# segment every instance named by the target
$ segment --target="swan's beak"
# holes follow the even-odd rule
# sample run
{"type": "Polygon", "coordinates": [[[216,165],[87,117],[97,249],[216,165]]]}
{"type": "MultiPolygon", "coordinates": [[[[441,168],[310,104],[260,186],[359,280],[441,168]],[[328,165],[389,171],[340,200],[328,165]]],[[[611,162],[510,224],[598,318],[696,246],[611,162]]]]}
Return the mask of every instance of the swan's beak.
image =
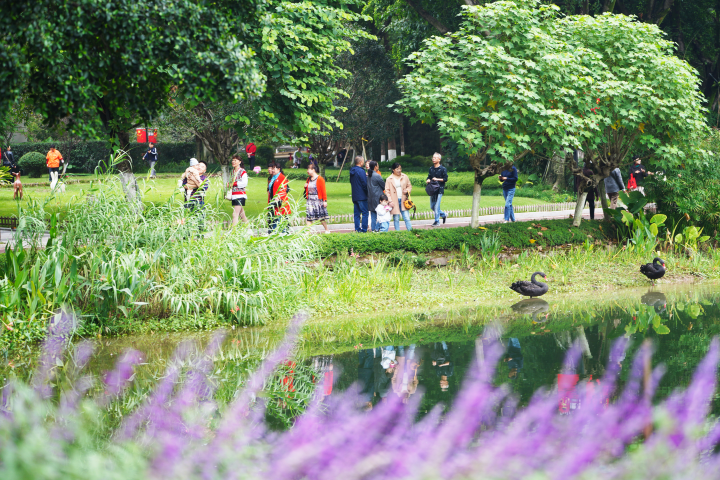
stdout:
{"type": "Polygon", "coordinates": [[[662,265],[664,268],[666,266],[664,262],[662,265]]]}

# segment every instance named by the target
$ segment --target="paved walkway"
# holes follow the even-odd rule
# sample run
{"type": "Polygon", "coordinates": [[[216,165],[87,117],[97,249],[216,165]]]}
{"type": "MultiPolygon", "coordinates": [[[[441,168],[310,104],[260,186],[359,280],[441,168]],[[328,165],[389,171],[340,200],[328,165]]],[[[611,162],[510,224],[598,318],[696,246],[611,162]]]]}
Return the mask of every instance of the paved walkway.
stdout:
{"type": "MultiPolygon", "coordinates": [[[[530,221],[560,219],[566,219],[574,214],[574,210],[560,210],[562,211],[540,212],[524,212],[515,214],[516,220],[521,222],[530,221]]],[[[448,228],[469,226],[470,222],[470,217],[459,217],[455,218],[448,218],[445,224],[442,224],[438,227],[430,227],[434,220],[417,220],[411,222],[414,229],[448,228]]],[[[0,252],[4,253],[7,243],[14,244],[13,233],[11,229],[3,228],[0,231],[0,252]]],[[[344,224],[329,224],[330,233],[350,233],[354,231],[354,225],[350,223],[344,224]]],[[[479,217],[479,224],[484,225],[498,223],[503,223],[503,214],[485,215],[479,217]]],[[[595,214],[595,219],[603,219],[603,213],[602,209],[596,209],[595,214]]],[[[583,213],[583,219],[589,219],[589,209],[585,209],[583,213]]],[[[323,231],[322,225],[317,225],[312,228],[319,233],[323,231]]],[[[42,240],[43,246],[48,242],[49,235],[45,234],[42,240]]],[[[401,230],[405,230],[405,223],[400,221],[401,230]]],[[[296,231],[304,227],[292,227],[291,230],[296,231]]],[[[394,229],[392,221],[390,230],[394,229]]]]}

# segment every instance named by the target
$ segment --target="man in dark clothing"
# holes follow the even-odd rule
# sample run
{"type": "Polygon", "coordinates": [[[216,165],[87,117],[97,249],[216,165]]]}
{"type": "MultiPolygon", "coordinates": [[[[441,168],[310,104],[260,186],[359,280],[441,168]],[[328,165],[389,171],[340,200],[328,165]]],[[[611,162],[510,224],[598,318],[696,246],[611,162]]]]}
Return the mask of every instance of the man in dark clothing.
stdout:
{"type": "Polygon", "coordinates": [[[644,196],[644,179],[649,175],[654,175],[654,172],[648,172],[642,164],[640,158],[635,158],[634,163],[630,168],[630,173],[634,178],[638,189],[644,196]]]}
{"type": "Polygon", "coordinates": [[[14,158],[14,156],[10,146],[8,145],[6,150],[3,154],[3,166],[9,167],[13,165],[15,163],[14,158]]]}
{"type": "Polygon", "coordinates": [[[368,226],[368,201],[367,176],[364,167],[364,160],[362,156],[355,157],[355,166],[350,169],[350,179],[352,195],[352,199],[354,206],[354,223],[356,232],[366,233],[368,226]]]}
{"type": "Polygon", "coordinates": [[[504,222],[507,223],[510,221],[515,222],[514,210],[512,204],[515,193],[516,183],[518,179],[518,171],[514,165],[508,170],[503,170],[498,180],[503,181],[502,187],[503,189],[503,195],[505,199],[504,222]]]}
{"type": "Polygon", "coordinates": [[[439,186],[438,192],[430,197],[431,210],[435,213],[435,222],[430,226],[439,226],[441,217],[443,225],[446,221],[447,215],[440,209],[441,200],[444,193],[444,188],[448,178],[448,174],[446,168],[440,164],[441,160],[441,156],[439,153],[435,153],[432,158],[433,165],[429,170],[428,176],[426,180],[426,183],[436,182],[439,186]]]}
{"type": "Polygon", "coordinates": [[[342,163],[344,160],[347,153],[347,150],[345,149],[341,149],[337,154],[337,160],[338,164],[342,164],[342,163]]]}
{"type": "Polygon", "coordinates": [[[155,148],[154,143],[150,142],[149,144],[149,148],[145,154],[144,153],[143,159],[149,163],[150,169],[150,174],[151,178],[156,178],[155,166],[157,161],[158,155],[156,147],[155,148]]]}
{"type": "MultiPolygon", "coordinates": [[[[600,197],[596,186],[587,185],[584,191],[588,193],[587,194],[586,200],[589,204],[590,212],[590,219],[594,220],[595,203],[595,199],[600,197]]],[[[583,176],[591,178],[593,174],[592,170],[588,168],[583,168],[583,176]]],[[[578,189],[578,196],[580,193],[578,189]]]]}

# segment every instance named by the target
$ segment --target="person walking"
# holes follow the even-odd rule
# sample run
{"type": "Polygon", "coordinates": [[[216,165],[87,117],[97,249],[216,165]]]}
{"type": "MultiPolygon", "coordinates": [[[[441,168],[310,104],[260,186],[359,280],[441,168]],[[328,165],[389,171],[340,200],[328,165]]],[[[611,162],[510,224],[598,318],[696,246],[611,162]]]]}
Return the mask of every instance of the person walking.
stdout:
{"type": "Polygon", "coordinates": [[[231,160],[231,164],[233,168],[233,174],[230,186],[231,192],[230,198],[233,210],[233,218],[231,227],[236,226],[241,218],[244,224],[248,221],[244,209],[247,197],[246,190],[248,183],[248,175],[244,167],[241,157],[238,155],[234,155],[231,160]]]}
{"type": "MultiPolygon", "coordinates": [[[[599,197],[597,186],[593,186],[587,185],[585,189],[587,193],[586,201],[589,203],[590,215],[590,219],[594,221],[595,215],[594,216],[595,209],[595,199],[599,197]]],[[[593,174],[592,170],[588,168],[583,168],[583,176],[591,178],[593,174]]],[[[578,190],[578,194],[580,193],[578,190]]]]}
{"type": "Polygon", "coordinates": [[[248,159],[250,170],[253,170],[255,166],[255,158],[257,149],[256,145],[252,142],[249,142],[246,146],[245,150],[248,157],[248,159]]]}
{"type": "Polygon", "coordinates": [[[634,177],[638,189],[644,196],[644,179],[650,175],[654,175],[654,173],[647,171],[641,163],[641,159],[638,157],[634,159],[634,164],[630,168],[630,175],[634,177]]]}
{"type": "Polygon", "coordinates": [[[157,150],[153,142],[149,142],[149,147],[145,154],[141,157],[149,164],[150,170],[150,178],[156,178],[155,166],[157,162],[158,155],[157,150]]]}
{"type": "Polygon", "coordinates": [[[441,155],[436,152],[432,158],[433,165],[429,170],[428,176],[425,183],[429,185],[433,183],[432,188],[437,184],[436,193],[430,196],[430,203],[431,209],[435,214],[435,222],[430,226],[439,226],[441,217],[443,225],[446,221],[447,215],[441,211],[441,200],[444,193],[444,188],[448,179],[448,174],[446,168],[441,163],[441,155]]]}
{"type": "Polygon", "coordinates": [[[354,207],[354,224],[356,232],[366,233],[368,228],[368,187],[367,176],[364,169],[364,158],[358,155],[355,159],[354,165],[350,170],[350,179],[352,195],[352,199],[354,207]]]}
{"type": "Polygon", "coordinates": [[[19,166],[15,163],[13,158],[12,164],[9,167],[9,172],[13,178],[13,187],[14,191],[13,196],[13,200],[17,199],[21,200],[23,195],[22,184],[20,179],[22,171],[19,166]]]}
{"type": "Polygon", "coordinates": [[[315,164],[310,163],[307,169],[308,177],[305,187],[305,198],[307,199],[306,208],[306,217],[307,225],[310,226],[315,222],[320,221],[325,230],[325,234],[330,233],[327,223],[329,219],[327,208],[327,197],[325,180],[319,174],[319,170],[315,164]]]}
{"type": "Polygon", "coordinates": [[[392,212],[395,231],[399,231],[400,222],[401,215],[408,231],[412,230],[409,213],[404,206],[405,197],[411,194],[412,186],[407,175],[403,173],[401,165],[396,161],[391,167],[392,174],[387,178],[385,188],[386,194],[390,200],[390,204],[393,208],[392,212]]]}
{"type": "Polygon", "coordinates": [[[605,187],[606,192],[610,201],[610,209],[616,209],[618,205],[619,192],[627,190],[622,178],[620,168],[615,168],[608,177],[604,179],[605,187]]]}
{"type": "MultiPolygon", "coordinates": [[[[288,199],[289,187],[287,178],[284,175],[281,166],[272,160],[268,166],[268,204],[269,226],[268,233],[272,233],[277,228],[281,221],[283,216],[291,215],[291,208],[288,199]]],[[[287,233],[287,225],[283,231],[287,233]]]]}
{"type": "Polygon", "coordinates": [[[371,225],[371,230],[377,232],[380,227],[378,220],[377,208],[380,202],[380,198],[384,194],[385,188],[385,182],[381,176],[378,163],[374,161],[370,161],[368,167],[368,176],[367,180],[368,190],[368,210],[370,211],[371,225]]]}
{"type": "Polygon", "coordinates": [[[59,169],[60,165],[64,162],[63,158],[60,152],[53,145],[49,151],[46,156],[46,164],[49,170],[50,185],[51,190],[54,190],[57,184],[59,175],[59,169]]]}
{"type": "Polygon", "coordinates": [[[8,145],[5,152],[3,152],[3,166],[9,167],[15,164],[14,154],[13,153],[10,145],[8,145]]]}
{"type": "Polygon", "coordinates": [[[512,203],[514,198],[518,176],[518,171],[514,165],[508,170],[502,171],[499,179],[503,182],[502,186],[503,190],[503,195],[505,199],[504,222],[508,223],[509,221],[516,222],[512,203]]]}

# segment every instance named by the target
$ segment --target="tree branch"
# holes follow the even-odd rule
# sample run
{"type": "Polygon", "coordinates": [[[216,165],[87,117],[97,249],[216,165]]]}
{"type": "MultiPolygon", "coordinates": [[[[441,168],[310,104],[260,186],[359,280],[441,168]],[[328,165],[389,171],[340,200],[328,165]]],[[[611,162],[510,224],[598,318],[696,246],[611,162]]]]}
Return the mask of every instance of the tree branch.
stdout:
{"type": "Polygon", "coordinates": [[[446,34],[451,31],[440,21],[434,17],[421,6],[417,1],[413,0],[405,0],[407,4],[411,7],[423,18],[427,21],[434,27],[442,34],[446,34]]]}

